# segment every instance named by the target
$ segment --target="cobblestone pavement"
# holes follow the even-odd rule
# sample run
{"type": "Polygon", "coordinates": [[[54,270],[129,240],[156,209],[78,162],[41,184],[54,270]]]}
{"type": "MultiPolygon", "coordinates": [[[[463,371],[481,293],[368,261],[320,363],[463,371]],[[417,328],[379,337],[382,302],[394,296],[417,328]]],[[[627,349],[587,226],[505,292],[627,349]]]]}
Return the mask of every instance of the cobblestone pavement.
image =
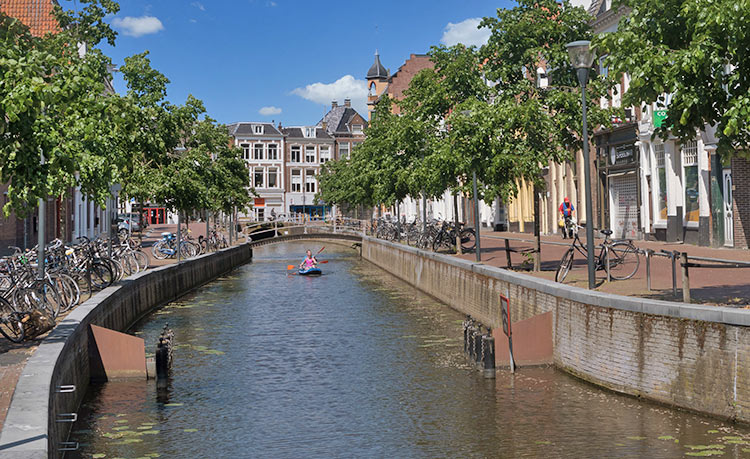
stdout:
{"type": "MultiPolygon", "coordinates": [[[[690,268],[690,290],[693,303],[714,304],[750,308],[750,267],[744,268],[690,268]]],[[[670,258],[653,257],[651,266],[652,280],[652,292],[647,289],[645,256],[641,256],[639,269],[634,277],[626,281],[606,282],[606,272],[597,271],[597,289],[604,292],[648,298],[682,301],[682,277],[678,261],[677,266],[677,299],[672,292],[672,271],[670,258]]],[[[506,267],[505,238],[511,239],[510,246],[514,250],[534,249],[533,235],[523,233],[495,232],[488,230],[481,233],[482,263],[498,267],[506,267]]],[[[561,258],[571,242],[570,238],[563,240],[561,236],[542,236],[542,271],[534,274],[527,268],[533,259],[517,252],[511,254],[512,264],[517,270],[528,270],[530,274],[547,279],[554,280],[556,270],[561,258]]],[[[662,250],[686,252],[690,257],[701,257],[750,262],[750,250],[740,249],[698,247],[691,244],[633,241],[640,249],[651,249],[657,252],[662,250]]],[[[586,259],[576,251],[573,267],[565,280],[565,284],[588,288],[586,259]]],[[[475,253],[461,255],[464,259],[475,260],[475,253]]]]}

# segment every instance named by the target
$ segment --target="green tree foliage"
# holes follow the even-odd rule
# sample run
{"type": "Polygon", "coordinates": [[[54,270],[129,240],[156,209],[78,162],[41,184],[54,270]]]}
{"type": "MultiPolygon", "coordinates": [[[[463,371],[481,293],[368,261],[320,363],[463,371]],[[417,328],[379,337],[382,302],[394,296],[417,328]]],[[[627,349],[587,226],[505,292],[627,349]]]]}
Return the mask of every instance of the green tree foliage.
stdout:
{"type": "Polygon", "coordinates": [[[746,149],[750,144],[750,132],[747,121],[750,117],[750,78],[746,72],[750,63],[750,35],[747,28],[750,23],[750,2],[731,0],[623,0],[614,4],[612,8],[627,7],[631,12],[622,19],[616,32],[604,35],[596,41],[600,51],[609,55],[606,62],[613,74],[618,77],[627,72],[630,76],[630,86],[623,99],[624,104],[656,103],[667,110],[668,118],[658,132],[664,138],[670,133],[682,138],[694,138],[697,129],[716,125],[720,152],[731,156],[735,149],[746,149]]]}

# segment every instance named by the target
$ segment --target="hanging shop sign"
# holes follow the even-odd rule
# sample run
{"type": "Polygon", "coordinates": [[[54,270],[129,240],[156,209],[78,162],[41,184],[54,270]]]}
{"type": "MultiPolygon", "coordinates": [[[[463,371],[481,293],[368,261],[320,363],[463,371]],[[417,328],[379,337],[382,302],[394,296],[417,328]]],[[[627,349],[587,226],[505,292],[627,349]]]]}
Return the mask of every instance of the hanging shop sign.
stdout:
{"type": "Polygon", "coordinates": [[[665,109],[657,109],[659,110],[654,110],[653,121],[653,123],[654,127],[659,128],[663,126],[664,122],[667,117],[667,110],[665,109]]]}

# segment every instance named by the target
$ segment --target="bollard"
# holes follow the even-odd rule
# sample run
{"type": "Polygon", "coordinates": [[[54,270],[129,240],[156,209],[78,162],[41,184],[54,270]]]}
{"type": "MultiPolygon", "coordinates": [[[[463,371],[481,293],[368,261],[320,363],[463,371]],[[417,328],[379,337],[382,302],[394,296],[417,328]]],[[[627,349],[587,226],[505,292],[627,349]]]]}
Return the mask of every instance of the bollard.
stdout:
{"type": "Polygon", "coordinates": [[[474,337],[476,332],[476,328],[472,323],[467,330],[467,354],[469,358],[473,360],[475,357],[475,352],[474,337]]]}
{"type": "Polygon", "coordinates": [[[495,346],[494,339],[491,333],[491,329],[488,328],[487,334],[482,337],[483,349],[483,358],[484,378],[495,378],[495,346]]]}
{"type": "Polygon", "coordinates": [[[606,267],[607,283],[611,282],[611,275],[610,262],[609,247],[605,248],[606,267]]]}
{"type": "Polygon", "coordinates": [[[483,358],[483,352],[482,354],[483,349],[481,325],[475,330],[474,341],[474,360],[477,365],[481,365],[483,358]]]}
{"type": "Polygon", "coordinates": [[[169,371],[171,367],[174,336],[174,333],[168,328],[168,324],[166,324],[159,338],[156,350],[155,357],[157,388],[162,389],[167,387],[168,381],[169,371]]]}
{"type": "Polygon", "coordinates": [[[472,320],[470,315],[467,315],[467,316],[463,323],[464,348],[464,353],[468,355],[468,331],[469,327],[471,324],[472,320]]]}
{"type": "Polygon", "coordinates": [[[510,269],[512,268],[511,254],[509,241],[506,237],[505,242],[505,250],[506,254],[507,268],[510,269]]]}
{"type": "Polygon", "coordinates": [[[653,253],[653,250],[649,249],[645,249],[646,261],[646,269],[647,283],[647,287],[648,291],[652,291],[651,274],[651,257],[653,253]]]}
{"type": "Polygon", "coordinates": [[[681,253],[682,281],[683,302],[687,303],[691,302],[690,288],[689,275],[689,270],[688,257],[687,253],[681,253]]]}

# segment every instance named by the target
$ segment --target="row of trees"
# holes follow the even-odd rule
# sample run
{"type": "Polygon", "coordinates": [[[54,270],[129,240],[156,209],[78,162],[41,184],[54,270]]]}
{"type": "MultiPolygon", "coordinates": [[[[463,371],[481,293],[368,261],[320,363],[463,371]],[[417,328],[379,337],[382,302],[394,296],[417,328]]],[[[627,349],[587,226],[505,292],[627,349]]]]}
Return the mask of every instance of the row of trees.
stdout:
{"type": "MultiPolygon", "coordinates": [[[[591,38],[590,17],[584,10],[551,0],[520,0],[515,8],[498,10],[497,17],[483,19],[481,26],[491,29],[490,41],[479,49],[462,45],[433,47],[429,54],[435,68],[422,70],[413,79],[402,100],[395,101],[385,96],[377,103],[365,140],[348,158],[329,163],[321,175],[321,197],[325,202],[370,205],[396,203],[408,196],[441,197],[448,189],[454,194],[472,194],[472,174],[476,173],[479,184],[478,197],[490,202],[499,197],[506,199],[516,194],[520,178],[543,187],[542,167],[550,161],[567,161],[581,145],[581,115],[580,94],[574,70],[570,65],[565,45],[572,41],[591,38]],[[537,81],[538,67],[551,76],[552,85],[541,88],[537,81]],[[400,115],[393,114],[392,105],[398,104],[400,115]]],[[[607,124],[612,115],[607,111],[593,107],[589,115],[594,123],[607,124]]],[[[588,88],[592,98],[606,93],[606,82],[596,78],[588,88]]]]}
{"type": "MultiPolygon", "coordinates": [[[[716,126],[720,152],[725,159],[747,150],[750,140],[747,120],[750,116],[750,78],[747,73],[750,39],[747,29],[750,18],[750,3],[727,0],[619,0],[612,7],[627,12],[617,32],[592,37],[590,14],[564,0],[518,0],[515,8],[498,10],[496,17],[485,18],[480,25],[492,31],[488,43],[480,48],[434,46],[429,53],[435,68],[423,70],[414,77],[402,100],[396,101],[383,97],[376,106],[366,139],[348,158],[328,163],[321,176],[320,198],[329,203],[366,205],[393,204],[409,196],[439,197],[446,191],[471,194],[470,176],[475,171],[480,182],[479,197],[487,201],[514,196],[519,178],[543,187],[542,167],[550,161],[565,161],[582,147],[580,90],[564,45],[575,40],[590,40],[610,71],[601,76],[594,68],[586,93],[590,102],[608,94],[627,72],[631,85],[623,97],[625,107],[656,103],[667,110],[669,116],[657,135],[690,139],[707,126],[716,126]],[[548,87],[537,85],[536,70],[541,67],[549,78],[548,87]],[[393,114],[392,105],[397,103],[401,116],[393,114]]],[[[608,128],[613,117],[622,116],[619,109],[602,109],[592,102],[588,115],[590,125],[608,128]]]]}
{"type": "Polygon", "coordinates": [[[119,5],[112,0],[82,0],[80,12],[64,11],[58,6],[54,13],[60,27],[57,33],[36,37],[20,21],[0,13],[0,180],[8,184],[7,202],[2,209],[6,216],[13,211],[22,217],[32,213],[39,199],[63,196],[76,186],[99,205],[104,207],[112,184],[121,183],[124,195],[143,201],[154,199],[177,211],[204,209],[229,212],[232,208],[246,206],[250,203],[249,177],[239,149],[231,147],[227,129],[206,116],[203,102],[191,96],[180,106],[166,100],[169,80],[151,66],[147,52],[129,57],[120,68],[128,89],[126,94],[117,94],[107,88],[113,63],[97,46],[105,41],[114,47],[116,34],[103,19],[119,11],[119,5]]]}

